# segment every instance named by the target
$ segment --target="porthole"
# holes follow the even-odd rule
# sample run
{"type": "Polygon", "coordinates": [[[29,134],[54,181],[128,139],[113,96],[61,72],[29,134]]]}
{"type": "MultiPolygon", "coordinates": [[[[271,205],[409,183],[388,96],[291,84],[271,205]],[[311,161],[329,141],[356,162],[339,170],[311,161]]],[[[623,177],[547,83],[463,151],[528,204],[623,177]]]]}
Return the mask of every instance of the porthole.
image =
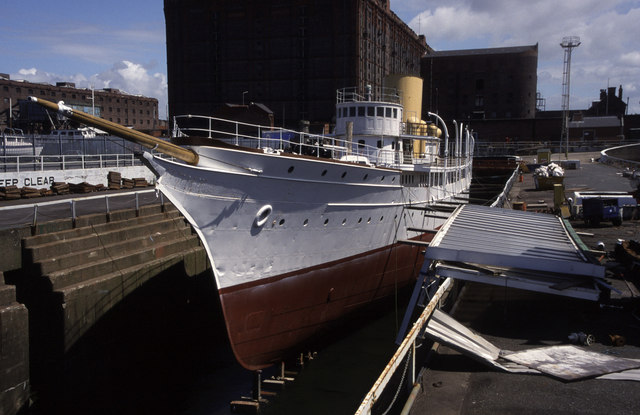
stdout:
{"type": "Polygon", "coordinates": [[[305,219],[303,223],[303,227],[304,225],[305,227],[309,225],[308,224],[309,220],[307,219],[305,219]]]}
{"type": "Polygon", "coordinates": [[[343,227],[346,223],[346,219],[343,219],[342,223],[343,227]]]}
{"type": "Polygon", "coordinates": [[[365,174],[363,178],[363,180],[365,180],[366,181],[368,177],[368,174],[365,174]]]}
{"type": "Polygon", "coordinates": [[[396,178],[397,177],[393,177],[392,180],[392,182],[394,182],[396,178]]]}
{"type": "Polygon", "coordinates": [[[325,176],[327,174],[327,170],[326,169],[322,171],[321,176],[325,176]]]}
{"type": "Polygon", "coordinates": [[[369,217],[367,221],[367,223],[371,223],[371,217],[369,217]]]}
{"type": "Polygon", "coordinates": [[[381,181],[384,181],[385,177],[386,176],[382,176],[381,179],[381,181]]]}
{"type": "Polygon", "coordinates": [[[284,222],[285,224],[285,219],[281,219],[279,222],[279,226],[283,226],[284,222]]]}
{"type": "Polygon", "coordinates": [[[329,221],[328,217],[326,220],[325,218],[324,225],[324,226],[328,226],[327,225],[329,221]]]}
{"type": "Polygon", "coordinates": [[[288,173],[292,173],[294,170],[294,166],[290,166],[288,170],[288,173]]]}
{"type": "Polygon", "coordinates": [[[360,224],[362,222],[362,218],[359,218],[357,223],[360,224]]]}
{"type": "Polygon", "coordinates": [[[346,171],[342,173],[344,174],[341,175],[341,178],[344,178],[346,176],[347,172],[346,171]]]}
{"type": "Polygon", "coordinates": [[[384,217],[385,216],[381,216],[380,219],[381,223],[383,221],[384,217]]]}

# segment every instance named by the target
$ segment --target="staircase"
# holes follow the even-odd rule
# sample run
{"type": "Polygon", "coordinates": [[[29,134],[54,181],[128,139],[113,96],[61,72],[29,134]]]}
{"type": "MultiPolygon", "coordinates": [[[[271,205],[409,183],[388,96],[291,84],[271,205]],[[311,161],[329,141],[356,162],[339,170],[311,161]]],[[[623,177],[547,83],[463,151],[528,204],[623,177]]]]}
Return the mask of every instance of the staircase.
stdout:
{"type": "Polygon", "coordinates": [[[57,345],[58,352],[64,353],[99,319],[128,295],[155,276],[174,267],[183,267],[188,276],[196,275],[209,269],[206,253],[198,238],[184,218],[172,205],[154,205],[144,207],[137,211],[132,209],[109,215],[96,215],[76,223],[77,227],[40,234],[23,239],[23,269],[25,277],[25,301],[36,324],[49,325],[49,333],[55,333],[47,343],[57,345]]]}

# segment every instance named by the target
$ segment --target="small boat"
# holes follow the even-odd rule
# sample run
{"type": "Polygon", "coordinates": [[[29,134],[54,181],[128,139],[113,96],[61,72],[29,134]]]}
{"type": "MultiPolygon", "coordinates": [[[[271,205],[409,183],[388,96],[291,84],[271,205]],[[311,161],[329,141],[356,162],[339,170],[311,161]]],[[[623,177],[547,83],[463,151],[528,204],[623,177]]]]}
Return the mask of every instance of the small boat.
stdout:
{"type": "Polygon", "coordinates": [[[6,128],[1,136],[0,145],[0,155],[13,157],[18,156],[39,156],[43,148],[41,145],[37,145],[32,141],[28,140],[21,129],[11,128],[6,128]]]}
{"type": "Polygon", "coordinates": [[[439,226],[447,219],[452,201],[470,189],[474,138],[460,126],[456,126],[456,139],[449,142],[446,124],[435,114],[429,114],[430,120],[421,120],[405,112],[405,105],[412,97],[397,88],[359,90],[354,88],[337,91],[336,124],[333,134],[318,135],[234,122],[205,116],[177,116],[172,139],[176,145],[76,111],[36,98],[32,100],[67,116],[177,158],[173,160],[147,152],[144,156],[157,177],[157,187],[184,214],[200,237],[207,252],[218,289],[231,345],[239,364],[250,370],[264,368],[303,351],[302,346],[323,330],[362,307],[388,297],[415,280],[424,258],[423,250],[439,226]]]}

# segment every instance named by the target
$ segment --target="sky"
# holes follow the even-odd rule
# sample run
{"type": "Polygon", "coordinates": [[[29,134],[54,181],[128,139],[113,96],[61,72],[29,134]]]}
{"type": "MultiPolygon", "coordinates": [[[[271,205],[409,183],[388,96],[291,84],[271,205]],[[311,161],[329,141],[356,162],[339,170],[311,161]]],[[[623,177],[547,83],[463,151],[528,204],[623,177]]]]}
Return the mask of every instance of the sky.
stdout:
{"type": "MultiPolygon", "coordinates": [[[[586,109],[599,98],[599,90],[622,85],[624,101],[629,103],[628,114],[640,112],[640,1],[607,0],[391,0],[391,9],[418,34],[424,34],[429,45],[436,50],[487,48],[538,44],[538,90],[546,101],[546,110],[561,110],[564,52],[560,44],[565,36],[579,36],[581,44],[572,51],[570,109],[586,109]]],[[[59,81],[75,82],[76,86],[99,89],[109,87],[158,99],[161,119],[167,116],[167,74],[165,24],[162,0],[112,0],[108,2],[67,0],[44,2],[40,0],[21,0],[7,2],[2,8],[3,22],[0,28],[0,73],[8,73],[13,80],[21,79],[54,84],[59,81]]]]}

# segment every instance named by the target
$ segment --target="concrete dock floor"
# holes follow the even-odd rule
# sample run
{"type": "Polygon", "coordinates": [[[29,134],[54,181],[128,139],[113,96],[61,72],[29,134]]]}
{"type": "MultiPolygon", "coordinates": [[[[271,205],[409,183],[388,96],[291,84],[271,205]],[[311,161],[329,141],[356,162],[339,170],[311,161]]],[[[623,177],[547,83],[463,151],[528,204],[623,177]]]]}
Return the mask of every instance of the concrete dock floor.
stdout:
{"type": "MultiPolygon", "coordinates": [[[[623,279],[608,272],[609,279],[623,294],[614,296],[607,305],[601,306],[593,302],[475,283],[466,284],[452,313],[453,317],[502,349],[517,350],[568,343],[568,335],[577,332],[592,334],[596,340],[587,350],[640,360],[640,309],[637,285],[640,281],[640,276],[627,273],[623,279]],[[626,337],[626,345],[614,348],[609,336],[615,334],[626,337]]],[[[423,373],[422,388],[410,414],[422,414],[635,414],[640,413],[640,382],[591,379],[567,382],[544,375],[514,374],[496,371],[444,346],[440,346],[423,373]]],[[[628,179],[623,177],[621,169],[590,161],[598,158],[599,153],[569,154],[569,159],[581,159],[580,170],[567,170],[564,182],[566,196],[571,197],[576,190],[632,190],[628,179]]],[[[571,221],[576,231],[594,236],[581,237],[587,246],[594,248],[599,241],[604,242],[609,266],[615,267],[614,248],[617,239],[640,239],[640,220],[624,221],[620,227],[605,222],[596,228],[587,227],[582,221],[571,221]]],[[[511,202],[524,201],[531,205],[553,204],[553,192],[535,190],[532,174],[524,174],[522,182],[517,182],[510,194],[511,202]]]]}

